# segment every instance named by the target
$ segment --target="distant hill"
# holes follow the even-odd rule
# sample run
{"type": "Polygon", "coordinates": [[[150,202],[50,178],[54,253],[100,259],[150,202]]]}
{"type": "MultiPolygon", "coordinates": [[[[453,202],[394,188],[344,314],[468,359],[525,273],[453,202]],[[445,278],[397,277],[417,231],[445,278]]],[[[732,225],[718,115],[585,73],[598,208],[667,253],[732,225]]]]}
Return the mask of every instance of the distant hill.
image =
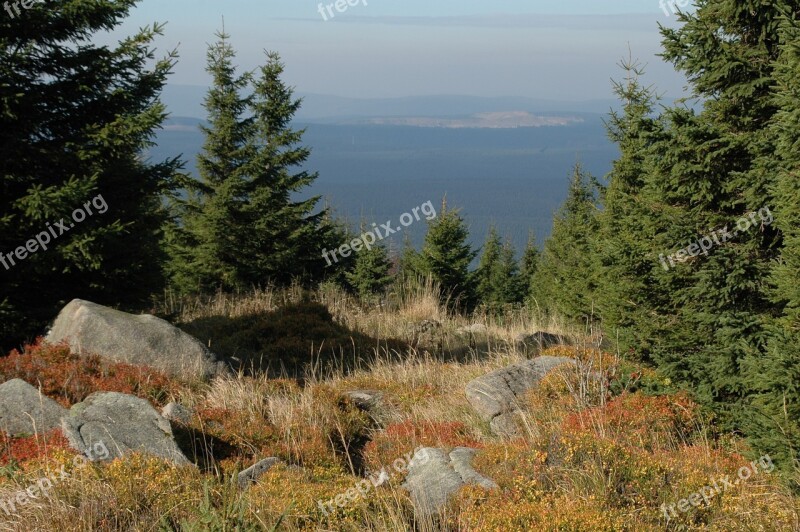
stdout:
{"type": "MultiPolygon", "coordinates": [[[[360,99],[298,92],[297,96],[303,98],[303,105],[296,118],[301,121],[334,123],[360,118],[421,116],[428,117],[448,117],[467,116],[478,113],[515,112],[522,111],[541,113],[582,113],[605,114],[613,107],[619,106],[614,99],[579,102],[565,102],[519,97],[482,97],[458,95],[442,95],[389,98],[360,99]]],[[[173,116],[204,117],[202,103],[208,88],[194,85],[168,85],[163,92],[162,98],[173,116]]]]}

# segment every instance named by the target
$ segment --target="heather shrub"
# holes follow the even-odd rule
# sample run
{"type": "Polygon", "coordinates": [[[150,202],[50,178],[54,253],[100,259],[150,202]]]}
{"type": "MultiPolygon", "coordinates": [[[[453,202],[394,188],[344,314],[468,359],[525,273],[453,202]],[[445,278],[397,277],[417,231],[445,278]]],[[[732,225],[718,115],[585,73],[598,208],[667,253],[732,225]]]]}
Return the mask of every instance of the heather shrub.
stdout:
{"type": "Polygon", "coordinates": [[[373,470],[378,470],[393,463],[396,459],[404,457],[418,447],[439,447],[452,448],[461,446],[477,448],[482,448],[484,444],[474,439],[473,432],[463,422],[448,422],[416,421],[408,419],[402,422],[390,424],[382,431],[375,433],[372,440],[366,445],[364,451],[365,463],[373,470]]]}
{"type": "Polygon", "coordinates": [[[112,362],[103,359],[98,356],[82,356],[72,353],[68,346],[45,344],[41,338],[32,345],[26,345],[21,353],[15,349],[6,357],[0,358],[0,381],[4,382],[11,379],[19,378],[41,389],[42,393],[68,407],[83,400],[92,393],[100,391],[113,391],[133,395],[144,398],[155,404],[163,406],[185,386],[181,383],[152,368],[112,362]]]}

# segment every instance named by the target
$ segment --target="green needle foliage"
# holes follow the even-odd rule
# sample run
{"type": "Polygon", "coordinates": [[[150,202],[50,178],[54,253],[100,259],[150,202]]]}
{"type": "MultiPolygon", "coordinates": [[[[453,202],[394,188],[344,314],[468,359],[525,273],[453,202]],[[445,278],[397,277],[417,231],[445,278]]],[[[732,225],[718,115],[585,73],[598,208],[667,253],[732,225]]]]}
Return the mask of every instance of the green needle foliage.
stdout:
{"type": "Polygon", "coordinates": [[[158,98],[176,59],[174,52],[158,58],[151,42],[162,33],[162,24],[143,29],[112,47],[91,44],[96,35],[118,28],[135,4],[134,0],[99,0],[91,2],[61,2],[58,8],[48,3],[35,4],[20,17],[0,16],[0,253],[10,253],[63,218],[69,227],[73,211],[100,194],[105,201],[109,211],[94,214],[8,270],[0,265],[0,348],[6,350],[43,332],[43,327],[69,299],[80,298],[131,309],[141,307],[164,286],[160,268],[165,259],[159,242],[167,214],[162,200],[176,188],[175,175],[181,164],[177,158],[153,163],[141,155],[152,145],[153,135],[166,118],[165,108],[158,98]]]}
{"type": "Polygon", "coordinates": [[[596,285],[594,258],[592,254],[592,236],[596,234],[598,226],[597,204],[599,200],[600,186],[594,178],[584,171],[580,165],[576,165],[570,183],[567,199],[554,221],[552,234],[546,242],[533,279],[531,293],[532,299],[540,305],[574,320],[584,321],[593,315],[593,301],[596,285]]]}
{"type": "Polygon", "coordinates": [[[447,300],[451,309],[472,310],[476,303],[476,288],[475,275],[469,268],[477,253],[469,243],[469,232],[465,222],[457,210],[448,210],[446,200],[443,200],[441,210],[437,217],[429,221],[428,230],[421,252],[409,250],[404,254],[404,270],[420,278],[429,278],[440,286],[443,300],[447,300]]]}
{"type": "Polygon", "coordinates": [[[476,274],[477,280],[477,293],[479,301],[491,311],[501,311],[505,306],[522,302],[524,295],[524,288],[515,257],[515,252],[511,243],[507,241],[502,242],[498,234],[496,228],[492,227],[487,238],[476,274]]]}
{"type": "Polygon", "coordinates": [[[321,279],[327,272],[321,253],[326,244],[331,244],[340,233],[338,227],[329,221],[325,211],[314,213],[319,197],[297,201],[295,196],[313,183],[318,174],[295,170],[306,162],[311,150],[299,145],[305,130],[293,130],[290,123],[302,103],[281,80],[284,68],[277,53],[267,51],[266,62],[256,74],[236,74],[235,53],[225,33],[218,33],[218,42],[210,47],[208,55],[208,72],[212,75],[213,83],[205,102],[210,124],[202,129],[206,139],[199,160],[200,179],[186,181],[190,196],[180,205],[181,221],[174,229],[171,239],[172,260],[170,269],[175,287],[182,293],[202,293],[221,289],[227,291],[266,285],[286,285],[295,280],[306,282],[321,279]]]}

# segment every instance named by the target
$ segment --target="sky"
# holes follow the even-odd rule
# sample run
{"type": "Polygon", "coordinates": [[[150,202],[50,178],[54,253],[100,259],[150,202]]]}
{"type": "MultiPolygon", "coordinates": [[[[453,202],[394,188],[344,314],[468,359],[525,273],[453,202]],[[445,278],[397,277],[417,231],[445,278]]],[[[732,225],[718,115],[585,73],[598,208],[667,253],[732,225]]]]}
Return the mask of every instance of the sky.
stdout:
{"type": "Polygon", "coordinates": [[[381,98],[430,95],[517,96],[563,101],[612,100],[612,80],[623,76],[618,63],[630,54],[646,65],[646,81],[668,98],[682,97],[685,79],[656,55],[660,50],[659,23],[669,26],[677,23],[672,3],[686,0],[644,0],[352,0],[342,13],[333,6],[333,18],[327,8],[334,0],[142,0],[118,30],[97,40],[105,45],[155,22],[166,22],[165,35],[155,43],[160,51],[177,48],[181,58],[169,83],[208,86],[209,77],[205,70],[206,48],[223,24],[237,50],[238,64],[244,69],[253,69],[263,62],[265,48],[279,52],[286,65],[285,81],[301,93],[363,98],[381,98]]]}

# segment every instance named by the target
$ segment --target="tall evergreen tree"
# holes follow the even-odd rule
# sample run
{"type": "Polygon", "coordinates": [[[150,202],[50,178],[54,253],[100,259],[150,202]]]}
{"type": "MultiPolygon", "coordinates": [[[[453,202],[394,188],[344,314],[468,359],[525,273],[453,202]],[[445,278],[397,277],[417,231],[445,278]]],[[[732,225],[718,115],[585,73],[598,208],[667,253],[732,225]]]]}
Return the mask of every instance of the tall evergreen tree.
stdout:
{"type": "Polygon", "coordinates": [[[246,214],[249,197],[249,178],[250,162],[256,155],[252,140],[256,129],[255,118],[247,114],[253,102],[252,96],[243,94],[249,87],[253,76],[249,73],[236,75],[235,52],[226,33],[217,32],[218,41],[209,47],[207,58],[207,71],[212,77],[212,84],[203,103],[207,113],[208,126],[200,126],[205,138],[202,150],[198,157],[199,180],[189,178],[184,184],[188,191],[188,199],[182,203],[181,227],[175,229],[171,239],[171,274],[176,287],[183,292],[196,293],[246,286],[248,280],[243,239],[248,220],[246,214]]]}
{"type": "Polygon", "coordinates": [[[318,174],[293,170],[303,165],[310,155],[310,149],[299,145],[305,130],[292,129],[291,121],[302,103],[281,80],[284,68],[277,53],[269,52],[257,77],[250,73],[236,75],[235,53],[225,33],[218,33],[218,42],[209,48],[208,69],[214,80],[205,102],[209,117],[209,126],[203,128],[206,139],[199,161],[200,179],[187,183],[191,193],[183,208],[183,225],[174,231],[172,271],[176,286],[184,292],[202,292],[218,289],[229,290],[273,283],[285,286],[295,278],[304,281],[321,280],[329,271],[322,254],[326,246],[341,245],[334,241],[342,233],[323,211],[312,213],[320,197],[298,200],[294,197],[313,183],[318,174]]]}
{"type": "Polygon", "coordinates": [[[546,242],[533,283],[532,297],[539,306],[552,310],[572,319],[583,320],[593,315],[593,302],[596,280],[594,261],[591,251],[591,240],[598,228],[597,211],[600,186],[594,178],[584,171],[580,165],[576,165],[569,186],[568,197],[555,218],[551,235],[546,242]]]}
{"type": "MultiPolygon", "coordinates": [[[[783,11],[796,11],[796,2],[744,3],[734,0],[712,0],[701,3],[695,13],[682,13],[680,29],[663,29],[665,57],[688,77],[695,95],[704,99],[703,109],[698,113],[686,108],[668,109],[664,115],[666,134],[653,147],[650,169],[651,200],[657,208],[645,223],[662,235],[659,246],[667,242],[680,249],[719,229],[734,231],[737,219],[771,204],[770,190],[775,178],[774,149],[767,130],[776,110],[773,95],[775,61],[779,53],[779,19],[783,11]]],[[[673,380],[690,387],[704,403],[714,406],[727,427],[740,427],[746,415],[744,408],[748,392],[742,369],[746,359],[763,355],[770,323],[775,311],[768,292],[770,267],[777,254],[775,231],[758,223],[749,230],[739,231],[732,240],[716,245],[708,252],[681,262],[660,276],[663,289],[669,292],[668,304],[654,306],[652,320],[669,324],[652,343],[652,356],[673,380]]],[[[666,251],[653,249],[653,258],[666,251]]]]}
{"type": "Polygon", "coordinates": [[[162,208],[163,198],[175,188],[174,176],[181,163],[175,159],[153,163],[141,157],[167,115],[158,97],[174,64],[175,53],[157,59],[152,40],[163,32],[161,24],[144,29],[114,46],[92,45],[93,36],[121,26],[136,2],[132,0],[99,0],[91,2],[71,2],[68,9],[54,9],[51,5],[35,4],[20,17],[0,17],[0,153],[0,247],[9,268],[0,265],[0,348],[6,350],[43,332],[43,327],[69,299],[80,298],[131,309],[141,306],[163,286],[161,232],[168,213],[162,208]],[[46,249],[38,243],[34,251],[25,250],[26,258],[10,263],[9,255],[38,235],[44,235],[63,218],[66,231],[57,228],[46,249]],[[108,208],[77,222],[72,213],[100,195],[108,208]]]}
{"type": "Polygon", "coordinates": [[[660,248],[669,249],[673,245],[660,234],[652,220],[657,208],[649,192],[653,144],[661,138],[663,127],[659,118],[653,116],[655,97],[651,89],[642,85],[640,79],[645,74],[637,62],[629,58],[621,63],[626,79],[614,84],[614,90],[622,105],[622,109],[611,113],[607,126],[610,139],[619,146],[620,157],[614,162],[602,200],[603,209],[598,218],[598,229],[592,239],[592,254],[596,257],[597,281],[596,300],[606,333],[619,342],[621,350],[635,349],[642,358],[647,358],[652,341],[658,338],[661,322],[653,319],[653,307],[668,306],[669,298],[658,281],[660,262],[653,257],[653,250],[660,248]]]}
{"type": "Polygon", "coordinates": [[[250,179],[247,184],[249,202],[246,207],[247,224],[243,228],[242,242],[247,242],[246,279],[249,284],[262,284],[267,280],[287,285],[294,277],[305,281],[312,279],[319,280],[323,274],[322,246],[334,228],[322,223],[325,218],[325,211],[313,213],[319,201],[319,196],[297,201],[294,196],[311,185],[319,174],[302,170],[294,171],[305,164],[310,154],[310,148],[299,145],[306,130],[294,130],[291,123],[303,100],[293,98],[294,91],[281,80],[285,68],[277,53],[268,51],[266,64],[260,69],[260,76],[256,82],[252,110],[256,120],[255,154],[249,166],[250,179]]]}
{"type": "Polygon", "coordinates": [[[777,178],[773,192],[774,196],[775,225],[780,232],[782,243],[780,260],[774,262],[771,280],[774,287],[772,299],[777,308],[784,312],[775,323],[765,356],[750,356],[745,366],[745,376],[750,394],[747,414],[744,418],[745,430],[760,451],[766,452],[788,471],[800,465],[800,391],[797,384],[800,380],[800,254],[800,181],[797,177],[800,166],[800,25],[796,17],[787,16],[781,23],[781,53],[776,64],[776,96],[774,103],[780,110],[774,117],[769,130],[775,141],[776,155],[763,163],[774,167],[777,178]]]}

